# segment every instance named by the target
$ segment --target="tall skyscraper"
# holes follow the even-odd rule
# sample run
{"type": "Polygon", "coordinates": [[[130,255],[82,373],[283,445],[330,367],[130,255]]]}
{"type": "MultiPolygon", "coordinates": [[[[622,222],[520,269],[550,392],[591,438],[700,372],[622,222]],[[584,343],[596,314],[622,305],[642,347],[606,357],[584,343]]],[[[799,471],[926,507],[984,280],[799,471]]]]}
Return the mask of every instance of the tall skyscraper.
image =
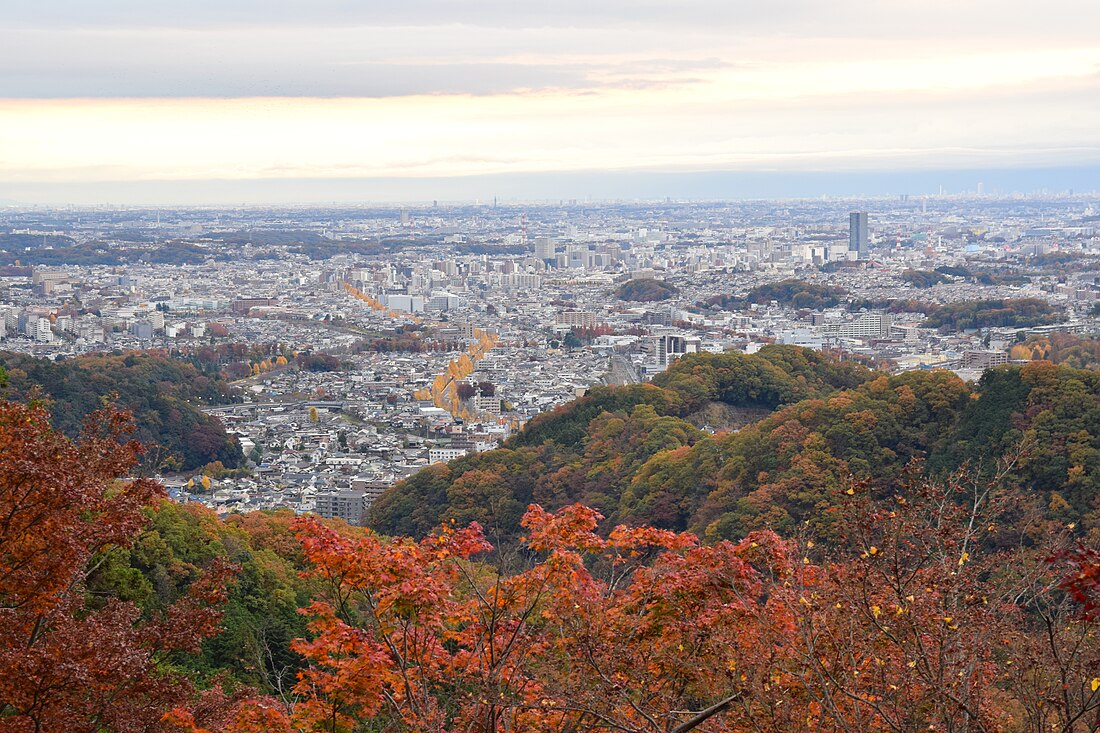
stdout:
{"type": "Polygon", "coordinates": [[[864,260],[869,258],[869,251],[868,244],[869,240],[868,229],[868,214],[865,212],[850,212],[850,221],[849,252],[857,252],[857,259],[864,260]]]}
{"type": "Polygon", "coordinates": [[[551,260],[555,259],[556,253],[556,240],[549,237],[536,237],[534,244],[534,257],[541,260],[551,260]]]}

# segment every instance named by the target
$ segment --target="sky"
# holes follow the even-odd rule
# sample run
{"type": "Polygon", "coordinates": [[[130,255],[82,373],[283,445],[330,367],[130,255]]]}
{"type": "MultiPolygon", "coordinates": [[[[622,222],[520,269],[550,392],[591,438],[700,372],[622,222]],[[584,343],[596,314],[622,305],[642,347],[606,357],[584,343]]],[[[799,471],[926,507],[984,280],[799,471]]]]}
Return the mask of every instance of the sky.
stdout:
{"type": "Polygon", "coordinates": [[[834,192],[830,181],[857,181],[892,172],[902,181],[933,171],[1074,170],[1078,187],[1100,168],[1100,3],[1095,0],[569,0],[174,0],[0,0],[0,200],[36,202],[201,203],[370,197],[382,200],[534,195],[584,196],[587,189],[629,190],[639,182],[696,181],[689,189],[720,198],[725,180],[795,180],[808,194],[834,192]]]}

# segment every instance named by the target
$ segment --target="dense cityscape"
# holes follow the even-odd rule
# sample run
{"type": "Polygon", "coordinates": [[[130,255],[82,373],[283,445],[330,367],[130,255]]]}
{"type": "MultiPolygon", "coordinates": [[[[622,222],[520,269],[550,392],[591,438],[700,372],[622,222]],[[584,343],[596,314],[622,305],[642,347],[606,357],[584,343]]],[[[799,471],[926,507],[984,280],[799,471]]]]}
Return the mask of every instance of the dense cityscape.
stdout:
{"type": "MultiPolygon", "coordinates": [[[[224,376],[232,388],[221,403],[202,405],[239,443],[244,460],[232,471],[163,467],[158,477],[178,500],[201,502],[224,512],[285,507],[361,523],[375,498],[391,485],[431,464],[496,447],[535,416],[570,402],[594,385],[645,382],[686,353],[752,353],[773,342],[807,347],[892,371],[943,368],[974,381],[989,367],[1033,358],[1029,340],[1045,334],[1100,332],[1100,197],[1077,193],[988,196],[978,191],[956,195],[719,203],[660,202],[381,207],[186,209],[8,207],[0,210],[0,349],[57,361],[89,353],[158,350],[224,376]]],[[[703,430],[737,429],[719,417],[703,430]]]]}

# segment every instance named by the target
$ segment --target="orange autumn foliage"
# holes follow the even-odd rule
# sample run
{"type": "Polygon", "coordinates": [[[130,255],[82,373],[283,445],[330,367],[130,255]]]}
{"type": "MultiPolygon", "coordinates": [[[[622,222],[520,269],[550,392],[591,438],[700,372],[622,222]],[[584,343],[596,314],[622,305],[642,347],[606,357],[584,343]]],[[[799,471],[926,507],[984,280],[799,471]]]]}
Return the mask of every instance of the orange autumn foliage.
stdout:
{"type": "Polygon", "coordinates": [[[762,731],[925,731],[1094,730],[1100,703],[1094,621],[1071,605],[1049,605],[1060,572],[1038,555],[1010,571],[999,553],[981,550],[986,515],[995,510],[994,495],[954,479],[943,484],[917,483],[888,502],[871,502],[859,486],[838,510],[844,549],[825,553],[808,538],[785,540],[770,532],[753,533],[741,541],[701,546],[692,535],[644,527],[598,532],[599,513],[577,504],[552,514],[532,505],[524,518],[526,549],[514,555],[492,551],[476,523],[460,530],[448,524],[424,540],[343,537],[312,518],[296,522],[306,554],[330,594],[308,608],[313,638],[295,644],[308,663],[295,690],[298,702],[286,710],[247,706],[233,731],[644,731],[655,733],[762,731]],[[1048,604],[1051,619],[1061,628],[1048,640],[1031,628],[1019,604],[1048,604]],[[1036,680],[1072,679],[1071,691],[1058,703],[1036,680]],[[246,722],[260,710],[265,710],[262,724],[246,722]]]}

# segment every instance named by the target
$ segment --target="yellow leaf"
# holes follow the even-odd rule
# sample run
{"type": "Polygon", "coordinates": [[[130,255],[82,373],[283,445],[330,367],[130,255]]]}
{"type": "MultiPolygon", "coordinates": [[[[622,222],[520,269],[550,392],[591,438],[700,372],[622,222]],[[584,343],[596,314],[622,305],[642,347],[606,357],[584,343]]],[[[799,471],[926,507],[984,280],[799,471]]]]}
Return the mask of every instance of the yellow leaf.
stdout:
{"type": "Polygon", "coordinates": [[[846,492],[847,495],[854,495],[855,491],[854,492],[854,488],[849,488],[846,492]]]}
{"type": "Polygon", "coordinates": [[[1097,691],[1100,687],[1100,678],[1093,678],[1090,683],[1090,687],[1093,692],[1097,691]]]}
{"type": "Polygon", "coordinates": [[[868,551],[870,555],[876,555],[879,549],[875,546],[871,546],[868,551]]]}
{"type": "Polygon", "coordinates": [[[877,618],[881,615],[881,608],[874,604],[871,608],[874,617],[877,618]]]}

